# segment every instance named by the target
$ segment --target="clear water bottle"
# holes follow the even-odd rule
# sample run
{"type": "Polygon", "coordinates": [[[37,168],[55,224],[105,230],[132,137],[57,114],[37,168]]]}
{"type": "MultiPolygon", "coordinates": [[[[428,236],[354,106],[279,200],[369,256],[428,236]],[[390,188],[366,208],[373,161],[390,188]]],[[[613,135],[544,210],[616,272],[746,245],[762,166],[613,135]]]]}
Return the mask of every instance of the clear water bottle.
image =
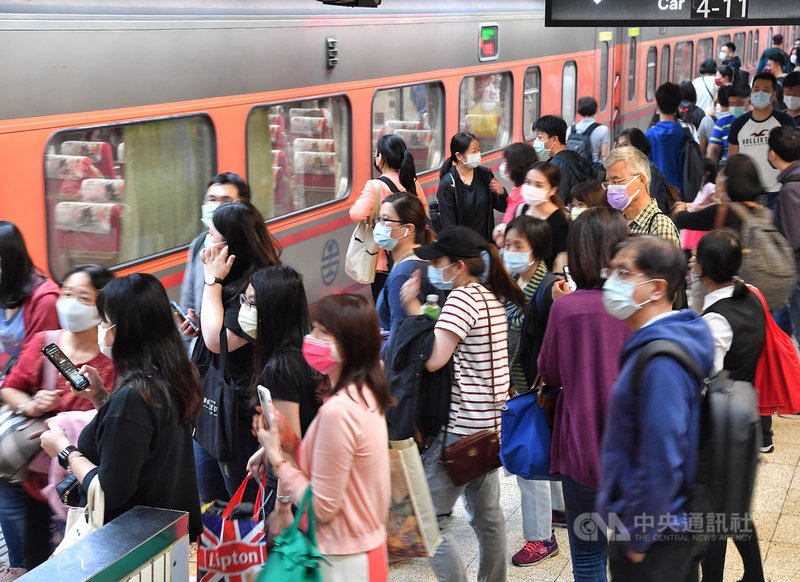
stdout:
{"type": "Polygon", "coordinates": [[[441,310],[438,304],[439,296],[435,294],[431,294],[426,296],[426,301],[422,307],[421,314],[426,315],[430,317],[435,320],[438,319],[441,310]]]}

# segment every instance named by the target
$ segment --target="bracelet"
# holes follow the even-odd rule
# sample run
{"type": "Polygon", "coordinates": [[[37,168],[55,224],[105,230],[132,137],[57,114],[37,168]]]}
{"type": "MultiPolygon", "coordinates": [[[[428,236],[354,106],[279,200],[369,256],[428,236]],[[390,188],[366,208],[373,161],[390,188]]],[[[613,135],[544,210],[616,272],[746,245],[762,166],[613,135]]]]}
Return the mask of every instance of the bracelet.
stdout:
{"type": "Polygon", "coordinates": [[[288,495],[277,495],[276,497],[276,501],[280,503],[289,504],[293,503],[292,502],[292,498],[288,495]]]}
{"type": "Polygon", "coordinates": [[[281,460],[272,466],[272,471],[273,475],[277,478],[277,472],[281,465],[286,462],[286,459],[281,459],[281,460]]]}

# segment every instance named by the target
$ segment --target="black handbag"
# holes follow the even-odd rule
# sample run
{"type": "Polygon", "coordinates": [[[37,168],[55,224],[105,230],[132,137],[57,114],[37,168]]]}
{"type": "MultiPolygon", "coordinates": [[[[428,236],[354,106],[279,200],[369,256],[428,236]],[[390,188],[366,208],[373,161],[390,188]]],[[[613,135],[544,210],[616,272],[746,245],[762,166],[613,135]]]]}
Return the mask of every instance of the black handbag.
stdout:
{"type": "Polygon", "coordinates": [[[56,490],[61,502],[65,505],[72,507],[76,507],[80,506],[81,496],[81,485],[74,474],[70,474],[56,485],[56,490]]]}
{"type": "Polygon", "coordinates": [[[229,358],[226,329],[223,325],[220,334],[220,353],[218,358],[214,358],[219,365],[210,364],[202,379],[203,406],[196,420],[195,440],[218,462],[234,462],[238,459],[239,421],[238,412],[239,388],[231,379],[229,372],[229,358]]]}

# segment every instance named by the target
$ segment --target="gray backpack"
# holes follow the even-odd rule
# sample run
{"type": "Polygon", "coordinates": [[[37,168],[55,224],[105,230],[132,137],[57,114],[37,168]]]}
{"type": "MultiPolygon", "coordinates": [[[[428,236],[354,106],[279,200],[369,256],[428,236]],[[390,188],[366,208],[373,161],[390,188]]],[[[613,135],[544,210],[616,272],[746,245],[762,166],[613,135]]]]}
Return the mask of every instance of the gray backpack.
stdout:
{"type": "Polygon", "coordinates": [[[741,275],[744,280],[758,288],[764,296],[771,311],[780,310],[786,305],[795,287],[797,273],[794,252],[791,246],[774,224],[772,212],[765,208],[759,208],[754,215],[743,204],[730,202],[728,205],[741,221],[740,236],[743,255],[741,275]]]}

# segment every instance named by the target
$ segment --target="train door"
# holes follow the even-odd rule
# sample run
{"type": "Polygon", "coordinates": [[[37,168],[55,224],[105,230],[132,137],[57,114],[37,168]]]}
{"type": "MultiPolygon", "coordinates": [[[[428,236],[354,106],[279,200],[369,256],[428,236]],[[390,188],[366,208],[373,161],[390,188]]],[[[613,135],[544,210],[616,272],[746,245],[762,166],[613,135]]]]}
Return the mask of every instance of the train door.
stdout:
{"type": "Polygon", "coordinates": [[[610,124],[613,140],[620,131],[624,113],[622,88],[623,82],[624,46],[622,40],[623,28],[617,28],[612,31],[601,31],[598,36],[600,61],[600,90],[601,100],[608,99],[607,108],[610,112],[610,124]]]}

